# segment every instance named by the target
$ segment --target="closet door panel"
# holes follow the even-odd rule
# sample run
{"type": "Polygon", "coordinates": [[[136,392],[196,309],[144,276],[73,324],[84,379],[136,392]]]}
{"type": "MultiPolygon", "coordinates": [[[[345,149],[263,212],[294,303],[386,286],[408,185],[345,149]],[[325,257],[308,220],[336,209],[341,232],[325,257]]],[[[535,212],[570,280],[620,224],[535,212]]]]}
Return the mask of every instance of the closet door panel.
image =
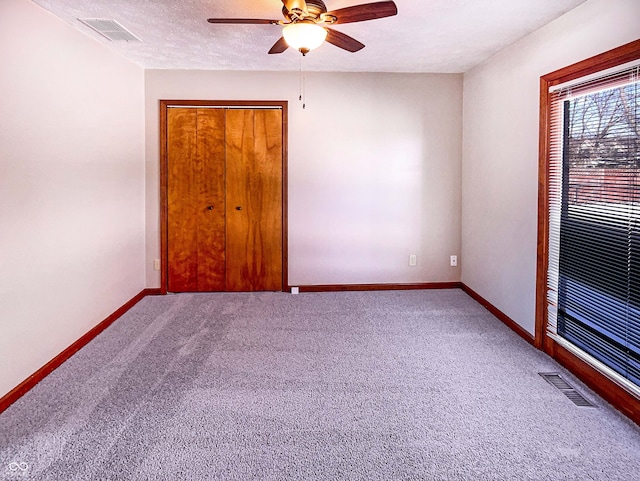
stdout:
{"type": "Polygon", "coordinates": [[[260,227],[262,249],[260,262],[264,276],[262,280],[262,290],[278,291],[282,289],[282,208],[283,204],[282,193],[282,158],[283,154],[282,135],[282,110],[268,110],[255,110],[254,126],[255,124],[256,174],[261,180],[260,188],[256,192],[256,196],[251,200],[255,204],[259,204],[260,208],[256,209],[257,221],[260,227]]]}
{"type": "Polygon", "coordinates": [[[197,156],[196,169],[198,181],[197,228],[197,291],[225,291],[225,185],[225,111],[221,109],[197,109],[197,156]]]}
{"type": "Polygon", "coordinates": [[[195,165],[197,164],[197,113],[195,109],[170,108],[167,113],[167,151],[168,155],[167,184],[168,217],[167,234],[168,260],[168,290],[173,292],[197,291],[197,254],[197,209],[199,194],[195,165]]]}
{"type": "Polygon", "coordinates": [[[227,114],[226,133],[227,246],[226,283],[228,291],[247,291],[280,290],[282,285],[282,119],[280,110],[229,110],[227,114]]]}

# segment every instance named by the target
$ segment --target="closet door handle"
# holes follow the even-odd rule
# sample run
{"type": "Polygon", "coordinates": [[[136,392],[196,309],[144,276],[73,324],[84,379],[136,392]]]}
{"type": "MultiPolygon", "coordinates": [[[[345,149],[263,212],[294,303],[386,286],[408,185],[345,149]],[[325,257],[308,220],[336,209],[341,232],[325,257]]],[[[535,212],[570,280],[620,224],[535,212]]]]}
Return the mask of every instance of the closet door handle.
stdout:
{"type": "Polygon", "coordinates": [[[214,209],[214,206],[210,205],[206,207],[208,208],[207,209],[211,211],[212,210],[214,209]]]}
{"type": "Polygon", "coordinates": [[[242,207],[240,206],[236,206],[236,208],[235,209],[239,211],[243,210],[242,209],[242,207]]]}

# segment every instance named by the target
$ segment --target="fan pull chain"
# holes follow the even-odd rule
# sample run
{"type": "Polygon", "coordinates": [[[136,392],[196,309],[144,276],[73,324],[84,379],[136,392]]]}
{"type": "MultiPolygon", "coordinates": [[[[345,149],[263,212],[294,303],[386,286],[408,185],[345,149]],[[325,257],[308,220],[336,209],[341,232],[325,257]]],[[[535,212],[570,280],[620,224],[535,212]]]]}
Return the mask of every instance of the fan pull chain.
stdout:
{"type": "Polygon", "coordinates": [[[305,77],[303,69],[304,56],[300,55],[300,94],[299,99],[303,104],[303,109],[306,109],[306,102],[305,81],[305,77]]]}

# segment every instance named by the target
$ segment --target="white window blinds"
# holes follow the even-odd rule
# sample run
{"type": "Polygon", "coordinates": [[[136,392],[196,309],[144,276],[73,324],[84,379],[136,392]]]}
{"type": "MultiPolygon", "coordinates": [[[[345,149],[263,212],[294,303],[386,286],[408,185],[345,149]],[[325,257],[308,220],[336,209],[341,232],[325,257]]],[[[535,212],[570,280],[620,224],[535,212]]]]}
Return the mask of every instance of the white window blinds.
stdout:
{"type": "Polygon", "coordinates": [[[549,249],[547,283],[548,335],[635,392],[640,393],[640,69],[636,64],[596,78],[590,77],[550,89],[551,115],[549,174],[549,249]]]}

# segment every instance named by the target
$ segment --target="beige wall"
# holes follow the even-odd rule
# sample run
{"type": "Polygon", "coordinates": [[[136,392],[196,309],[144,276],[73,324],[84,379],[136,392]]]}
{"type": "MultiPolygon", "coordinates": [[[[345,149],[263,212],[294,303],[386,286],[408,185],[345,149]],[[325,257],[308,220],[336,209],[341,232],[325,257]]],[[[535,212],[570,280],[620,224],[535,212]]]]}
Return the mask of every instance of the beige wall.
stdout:
{"type": "Polygon", "coordinates": [[[289,280],[291,285],[431,282],[460,280],[459,268],[449,267],[449,254],[460,254],[460,191],[462,104],[462,76],[446,74],[388,74],[306,73],[307,108],[303,110],[299,100],[299,74],[294,72],[220,72],[151,70],[146,73],[147,246],[147,285],[159,286],[158,272],[153,271],[153,259],[159,258],[158,194],[159,136],[158,99],[289,100],[289,280]],[[418,267],[408,267],[409,254],[417,254],[418,267]]]}
{"type": "Polygon", "coordinates": [[[0,5],[0,222],[0,398],[145,287],[144,256],[144,130],[143,70],[109,52],[102,46],[26,0],[1,0],[0,5]]]}
{"type": "Polygon", "coordinates": [[[505,49],[464,76],[464,111],[462,184],[463,188],[462,229],[462,281],[530,332],[534,332],[536,261],[539,94],[540,76],[636,39],[640,37],[640,0],[590,0],[555,21],[505,49]]]}

